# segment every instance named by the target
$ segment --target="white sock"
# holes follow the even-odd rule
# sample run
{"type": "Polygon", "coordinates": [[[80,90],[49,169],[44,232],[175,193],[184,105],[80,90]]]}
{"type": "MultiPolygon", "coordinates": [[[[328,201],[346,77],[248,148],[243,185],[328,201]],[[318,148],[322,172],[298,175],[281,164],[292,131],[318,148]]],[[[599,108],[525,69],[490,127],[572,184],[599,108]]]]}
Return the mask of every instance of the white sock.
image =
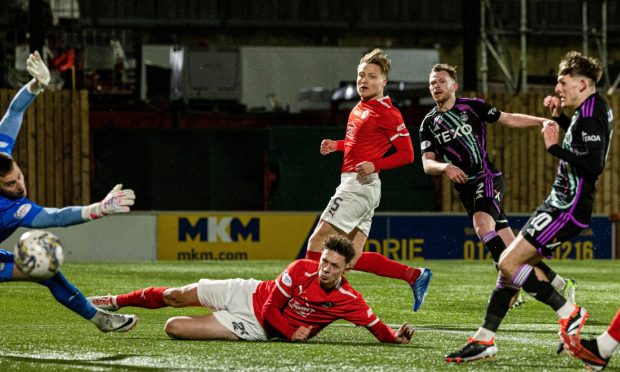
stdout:
{"type": "Polygon", "coordinates": [[[560,276],[559,275],[555,275],[557,276],[551,281],[551,285],[559,292],[562,293],[566,285],[566,280],[560,276]]]}
{"type": "Polygon", "coordinates": [[[567,318],[570,317],[575,308],[575,305],[574,305],[568,301],[566,301],[566,302],[560,309],[556,311],[556,313],[559,319],[567,318]]]}
{"type": "Polygon", "coordinates": [[[597,343],[600,355],[606,359],[610,358],[613,353],[619,344],[614,338],[609,335],[607,331],[606,331],[597,338],[597,343]]]}
{"type": "Polygon", "coordinates": [[[496,333],[482,327],[480,327],[473,337],[475,340],[487,342],[494,338],[495,334],[496,333]]]}

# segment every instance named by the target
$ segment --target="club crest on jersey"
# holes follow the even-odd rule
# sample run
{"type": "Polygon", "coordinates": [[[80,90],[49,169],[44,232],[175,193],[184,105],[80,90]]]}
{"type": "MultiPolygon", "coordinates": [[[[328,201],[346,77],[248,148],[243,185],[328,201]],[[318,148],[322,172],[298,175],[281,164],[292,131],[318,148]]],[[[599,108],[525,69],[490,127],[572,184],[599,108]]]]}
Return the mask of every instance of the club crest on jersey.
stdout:
{"type": "Polygon", "coordinates": [[[460,117],[460,121],[464,123],[466,123],[468,120],[468,116],[466,112],[461,112],[460,117]]]}
{"type": "Polygon", "coordinates": [[[21,219],[25,217],[30,210],[31,210],[32,206],[31,204],[25,204],[21,206],[20,206],[16,212],[14,213],[14,217],[17,219],[21,219]]]}
{"type": "Polygon", "coordinates": [[[285,285],[290,287],[292,284],[292,279],[289,274],[288,271],[285,271],[282,276],[282,281],[285,285]]]}
{"type": "Polygon", "coordinates": [[[601,139],[600,135],[590,135],[587,133],[582,131],[582,137],[584,142],[600,142],[601,140],[601,139]]]}
{"type": "Polygon", "coordinates": [[[361,113],[360,117],[363,119],[366,119],[369,115],[369,110],[365,110],[361,113]]]}
{"type": "Polygon", "coordinates": [[[434,118],[433,123],[433,130],[437,130],[439,126],[442,122],[443,120],[441,116],[438,116],[434,118]]]}

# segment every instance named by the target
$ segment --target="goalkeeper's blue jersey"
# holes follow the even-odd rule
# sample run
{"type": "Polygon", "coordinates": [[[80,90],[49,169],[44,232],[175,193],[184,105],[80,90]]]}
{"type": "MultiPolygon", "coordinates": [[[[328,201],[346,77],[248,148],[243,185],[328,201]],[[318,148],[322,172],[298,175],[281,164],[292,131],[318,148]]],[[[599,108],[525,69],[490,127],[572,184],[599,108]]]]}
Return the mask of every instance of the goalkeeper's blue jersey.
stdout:
{"type": "Polygon", "coordinates": [[[42,209],[42,207],[35,203],[24,197],[13,199],[0,195],[0,243],[4,241],[20,226],[30,226],[34,218],[42,209]]]}

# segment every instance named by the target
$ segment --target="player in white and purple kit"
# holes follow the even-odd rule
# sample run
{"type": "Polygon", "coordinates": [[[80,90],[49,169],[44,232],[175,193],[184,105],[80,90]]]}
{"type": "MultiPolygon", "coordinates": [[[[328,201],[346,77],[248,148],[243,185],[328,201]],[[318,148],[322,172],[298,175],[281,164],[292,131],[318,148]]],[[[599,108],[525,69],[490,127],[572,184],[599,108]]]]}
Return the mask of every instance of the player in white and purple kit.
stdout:
{"type": "MultiPolygon", "coordinates": [[[[88,206],[76,206],[59,209],[42,207],[27,198],[27,189],[23,175],[19,167],[12,157],[13,148],[22,123],[23,115],[39,93],[49,84],[49,71],[36,51],[27,58],[27,71],[35,78],[20,89],[11,102],[6,113],[0,122],[0,242],[4,241],[19,227],[36,228],[61,227],[79,224],[110,214],[129,211],[129,206],[133,205],[135,197],[132,190],[122,190],[119,184],[102,201],[88,206]]],[[[81,292],[66,279],[62,273],[58,272],[51,278],[41,281],[28,277],[14,264],[14,253],[0,248],[0,282],[13,281],[33,281],[47,287],[58,302],[91,322],[103,332],[124,332],[133,328],[137,321],[135,315],[114,314],[97,309],[88,302],[81,292]]]]}

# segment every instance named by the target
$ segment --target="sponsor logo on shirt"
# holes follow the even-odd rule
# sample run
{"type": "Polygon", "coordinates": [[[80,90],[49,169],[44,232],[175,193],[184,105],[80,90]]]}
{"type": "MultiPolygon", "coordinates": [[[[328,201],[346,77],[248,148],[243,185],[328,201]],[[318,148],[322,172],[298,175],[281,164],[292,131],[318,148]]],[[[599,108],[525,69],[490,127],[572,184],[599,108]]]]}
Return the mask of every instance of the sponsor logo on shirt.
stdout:
{"type": "Polygon", "coordinates": [[[584,132],[582,132],[582,137],[584,142],[600,142],[601,140],[601,139],[600,135],[589,135],[588,133],[584,132]]]}
{"type": "Polygon", "coordinates": [[[347,125],[346,133],[346,137],[353,139],[355,133],[356,127],[355,123],[351,121],[347,125]]]}
{"type": "Polygon", "coordinates": [[[6,142],[2,141],[0,141],[0,148],[5,148],[9,146],[10,145],[6,142]]]}
{"type": "Polygon", "coordinates": [[[421,150],[424,150],[430,147],[431,145],[430,141],[426,140],[424,141],[422,141],[420,147],[421,145],[421,150]]]}
{"type": "Polygon", "coordinates": [[[283,284],[284,284],[289,287],[292,285],[292,279],[289,274],[288,271],[286,271],[283,273],[282,280],[283,284]]]}
{"type": "Polygon", "coordinates": [[[16,212],[14,213],[14,217],[17,219],[23,219],[31,209],[33,205],[29,204],[25,204],[21,206],[20,206],[16,212]]]}
{"type": "Polygon", "coordinates": [[[439,141],[440,144],[449,142],[456,138],[466,136],[472,134],[472,126],[466,124],[459,127],[452,129],[435,134],[435,138],[439,141]]]}
{"type": "Polygon", "coordinates": [[[289,300],[289,305],[291,308],[293,310],[301,316],[305,318],[306,317],[310,314],[314,312],[314,311],[311,307],[304,305],[300,303],[294,299],[293,298],[290,302],[289,300]]]}

